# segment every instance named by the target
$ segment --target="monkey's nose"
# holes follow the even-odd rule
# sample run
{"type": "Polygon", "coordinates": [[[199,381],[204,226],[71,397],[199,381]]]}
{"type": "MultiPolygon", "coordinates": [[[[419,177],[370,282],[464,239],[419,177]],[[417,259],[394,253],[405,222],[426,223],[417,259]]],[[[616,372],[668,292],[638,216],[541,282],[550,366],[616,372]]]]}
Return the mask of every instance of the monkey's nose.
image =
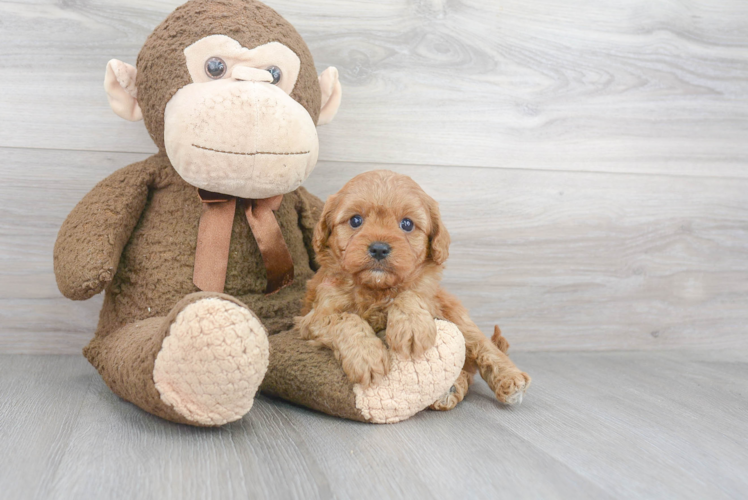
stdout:
{"type": "Polygon", "coordinates": [[[387,258],[391,250],[390,245],[386,243],[378,241],[379,242],[373,242],[368,248],[369,253],[371,257],[379,261],[387,258]]]}
{"type": "Polygon", "coordinates": [[[239,65],[233,68],[231,76],[234,79],[244,81],[269,82],[269,83],[273,81],[273,77],[269,71],[257,68],[239,65]]]}

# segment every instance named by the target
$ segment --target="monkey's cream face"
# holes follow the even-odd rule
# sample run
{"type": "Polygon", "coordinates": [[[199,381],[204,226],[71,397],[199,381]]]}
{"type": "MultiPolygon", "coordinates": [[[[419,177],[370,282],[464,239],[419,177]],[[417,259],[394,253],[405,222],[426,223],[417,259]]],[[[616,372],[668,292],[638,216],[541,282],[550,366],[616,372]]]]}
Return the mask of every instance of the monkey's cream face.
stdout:
{"type": "Polygon", "coordinates": [[[318,154],[318,139],[315,125],[306,109],[290,96],[299,74],[300,61],[297,55],[282,43],[274,42],[251,49],[244,48],[236,41],[226,35],[212,35],[202,39],[183,50],[192,82],[179,90],[167,104],[164,116],[164,135],[166,152],[174,168],[189,183],[202,189],[244,198],[261,199],[289,192],[301,185],[316,165],[318,154]]]}

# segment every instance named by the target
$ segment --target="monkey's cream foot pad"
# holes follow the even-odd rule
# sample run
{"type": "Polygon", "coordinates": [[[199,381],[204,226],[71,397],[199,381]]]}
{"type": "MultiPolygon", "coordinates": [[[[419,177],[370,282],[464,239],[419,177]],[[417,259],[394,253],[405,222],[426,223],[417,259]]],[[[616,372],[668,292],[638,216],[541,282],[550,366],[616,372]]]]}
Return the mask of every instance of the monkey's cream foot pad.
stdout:
{"type": "Polygon", "coordinates": [[[390,372],[379,384],[364,388],[359,383],[354,386],[357,407],[367,421],[374,423],[394,423],[408,418],[427,407],[449,391],[461,372],[465,359],[465,344],[463,335],[453,323],[436,319],[437,331],[436,343],[419,358],[411,359],[401,358],[393,354],[390,372]]]}
{"type": "Polygon", "coordinates": [[[177,315],[156,359],[153,375],[155,385],[163,401],[171,406],[184,417],[201,425],[221,425],[239,419],[251,409],[255,394],[264,377],[268,366],[269,348],[266,329],[249,309],[229,301],[218,298],[206,298],[190,304],[177,315]]]}

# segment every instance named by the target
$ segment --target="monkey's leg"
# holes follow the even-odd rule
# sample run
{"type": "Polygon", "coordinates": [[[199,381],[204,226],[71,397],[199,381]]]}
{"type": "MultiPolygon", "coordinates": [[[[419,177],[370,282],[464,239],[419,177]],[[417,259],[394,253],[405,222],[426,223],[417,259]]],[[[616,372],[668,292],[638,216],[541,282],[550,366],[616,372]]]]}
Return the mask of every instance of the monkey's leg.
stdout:
{"type": "Polygon", "coordinates": [[[97,369],[108,386],[120,397],[155,415],[171,421],[198,426],[216,426],[240,419],[252,406],[255,394],[266,372],[269,354],[266,330],[257,317],[243,304],[227,295],[201,292],[189,295],[179,302],[166,317],[156,317],[128,324],[106,336],[94,338],[84,350],[84,354],[97,369]]]}
{"type": "Polygon", "coordinates": [[[372,423],[394,423],[408,418],[425,409],[448,390],[459,376],[465,361],[465,342],[463,336],[454,324],[444,321],[436,320],[436,344],[418,358],[401,357],[392,353],[390,371],[379,382],[368,387],[351,383],[331,350],[302,339],[297,329],[270,336],[270,365],[261,387],[264,393],[335,416],[372,423]]]}

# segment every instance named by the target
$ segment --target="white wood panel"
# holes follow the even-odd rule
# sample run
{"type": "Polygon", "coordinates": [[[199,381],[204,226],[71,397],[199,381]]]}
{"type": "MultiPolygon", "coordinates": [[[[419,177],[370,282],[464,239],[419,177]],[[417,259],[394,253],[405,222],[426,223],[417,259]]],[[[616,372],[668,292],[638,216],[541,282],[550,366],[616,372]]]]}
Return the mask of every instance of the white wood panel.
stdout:
{"type": "MultiPolygon", "coordinates": [[[[320,71],[330,64],[339,67],[345,89],[343,106],[335,122],[320,130],[322,160],[416,164],[702,175],[748,176],[748,4],[744,0],[652,2],[648,0],[554,1],[340,0],[267,0],[293,23],[308,40],[320,71]]],[[[101,85],[106,61],[113,56],[132,63],[149,31],[182,0],[62,2],[36,0],[20,2],[0,1],[0,43],[3,63],[0,67],[0,146],[139,152],[152,152],[154,147],[142,125],[123,122],[110,111],[101,85]]]]}
{"type": "MultiPolygon", "coordinates": [[[[616,174],[391,165],[387,167],[411,176],[438,200],[453,242],[445,276],[444,285],[462,299],[483,331],[490,333],[497,322],[516,350],[715,348],[748,348],[748,180],[616,174]]],[[[356,173],[383,166],[333,163],[324,165],[306,182],[309,189],[323,197],[334,192],[356,173]]]]}
{"type": "MultiPolygon", "coordinates": [[[[486,333],[498,322],[516,350],[723,348],[748,347],[748,180],[647,175],[390,165],[393,169],[412,176],[439,201],[453,242],[444,285],[462,298],[486,333]]],[[[52,248],[58,228],[71,208],[99,180],[116,169],[146,156],[135,154],[2,149],[4,181],[0,188],[0,352],[79,352],[95,327],[100,300],[72,303],[58,295],[52,272],[52,248]]],[[[350,177],[378,165],[322,161],[305,185],[323,198],[339,189],[350,177]]]]}
{"type": "Polygon", "coordinates": [[[686,353],[518,353],[512,357],[535,377],[522,406],[507,408],[497,403],[487,386],[478,380],[463,403],[451,412],[423,412],[404,422],[391,425],[373,425],[341,420],[260,396],[246,418],[218,429],[203,429],[173,424],[149,415],[114,395],[81,356],[0,356],[0,491],[8,499],[144,499],[351,498],[370,499],[393,498],[476,498],[606,499],[611,498],[745,498],[748,494],[748,400],[748,365],[745,354],[702,351],[686,353]]]}

